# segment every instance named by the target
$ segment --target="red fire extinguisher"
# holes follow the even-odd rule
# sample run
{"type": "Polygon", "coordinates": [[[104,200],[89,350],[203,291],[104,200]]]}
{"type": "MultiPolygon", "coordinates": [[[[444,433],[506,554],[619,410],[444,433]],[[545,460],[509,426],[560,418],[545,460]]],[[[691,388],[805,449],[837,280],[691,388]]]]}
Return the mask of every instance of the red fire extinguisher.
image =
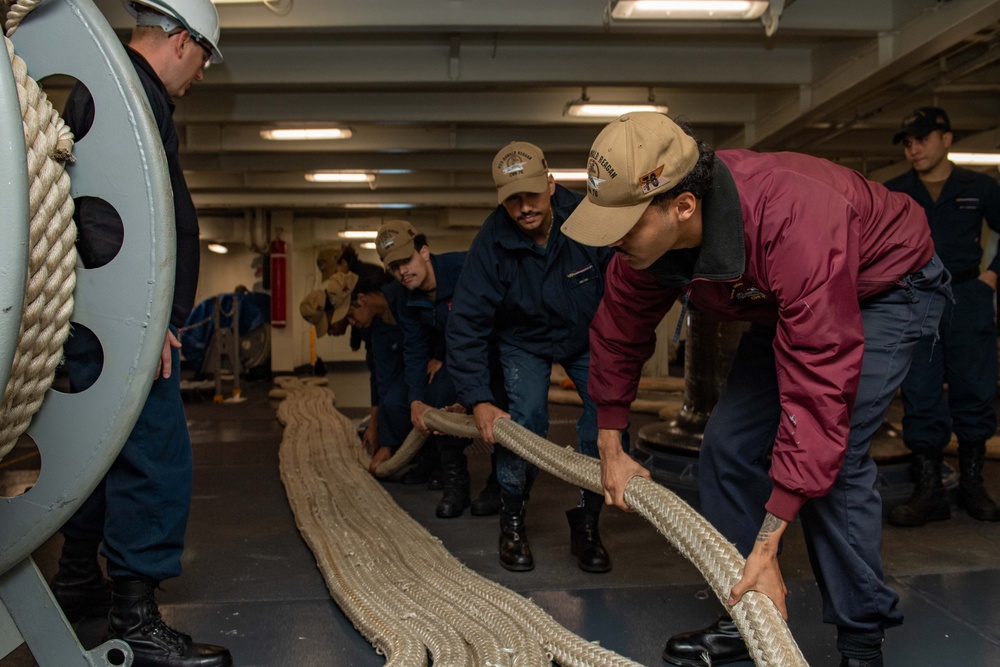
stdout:
{"type": "Polygon", "coordinates": [[[270,244],[270,270],[271,302],[271,323],[273,327],[282,328],[286,326],[287,308],[286,257],[286,243],[280,239],[280,229],[278,235],[270,244]]]}

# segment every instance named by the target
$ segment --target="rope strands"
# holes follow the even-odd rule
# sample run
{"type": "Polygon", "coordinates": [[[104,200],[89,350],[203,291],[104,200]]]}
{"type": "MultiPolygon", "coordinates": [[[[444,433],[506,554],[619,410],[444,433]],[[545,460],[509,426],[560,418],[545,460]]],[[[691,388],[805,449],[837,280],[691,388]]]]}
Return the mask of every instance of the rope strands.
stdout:
{"type": "Polygon", "coordinates": [[[390,458],[379,465],[374,472],[375,476],[381,479],[391,478],[405,468],[407,464],[425,444],[429,435],[417,429],[412,429],[403,442],[390,458]]]}
{"type": "Polygon", "coordinates": [[[367,470],[367,458],[350,421],[334,409],[332,392],[314,383],[294,378],[279,378],[286,400],[278,407],[278,419],[286,426],[279,454],[281,474],[298,527],[315,555],[331,594],[347,616],[391,666],[426,666],[428,651],[435,665],[466,665],[498,667],[545,666],[555,662],[566,667],[624,667],[638,664],[573,634],[532,603],[513,592],[470,571],[446,551],[441,542],[403,512],[367,470]]]}
{"type": "MultiPolygon", "coordinates": [[[[349,420],[334,409],[332,393],[313,382],[284,377],[278,381],[286,400],[279,406],[278,419],[286,426],[280,453],[281,474],[300,530],[315,554],[332,595],[358,629],[392,665],[424,665],[428,650],[435,664],[514,665],[631,665],[635,663],[573,635],[528,601],[458,564],[437,540],[404,513],[366,471],[367,458],[349,420]]],[[[626,500],[698,567],[722,601],[739,578],[744,562],[735,549],[685,503],[658,484],[636,478],[626,489],[626,500]]],[[[799,667],[807,664],[772,602],[761,594],[751,592],[731,611],[758,666],[799,667]]],[[[508,420],[499,420],[494,427],[501,444],[571,484],[600,491],[600,462],[552,444],[508,420]]],[[[433,410],[425,416],[431,428],[456,436],[475,437],[479,434],[471,418],[433,410]]],[[[411,436],[410,446],[417,445],[420,436],[411,436]]]]}
{"type": "MultiPolygon", "coordinates": [[[[720,535],[709,523],[671,491],[651,481],[636,477],[626,486],[625,497],[630,506],[655,526],[704,576],[721,602],[726,603],[730,589],[740,580],[745,562],[733,546],[720,535]]],[[[761,666],[799,667],[807,664],[786,624],[771,601],[761,593],[750,591],[730,611],[746,642],[755,663],[761,666]]],[[[600,478],[600,462],[596,459],[579,454],[569,448],[561,448],[509,420],[503,419],[494,423],[494,433],[501,444],[530,462],[572,484],[603,494],[600,478]]],[[[430,410],[425,416],[425,421],[431,428],[462,437],[474,437],[479,434],[471,417],[430,410]]]]}
{"type": "MultiPolygon", "coordinates": [[[[39,86],[27,73],[27,65],[14,53],[11,41],[5,35],[4,40],[11,61],[19,98],[27,156],[30,225],[27,281],[16,350],[9,380],[0,407],[0,457],[7,454],[27,428],[52,383],[55,371],[62,358],[62,346],[69,332],[75,284],[76,238],[69,178],[65,171],[64,162],[71,159],[72,135],[39,86]]],[[[5,14],[6,35],[12,34],[24,16],[38,4],[37,0],[16,3],[8,14],[9,2],[0,4],[5,14]]]]}

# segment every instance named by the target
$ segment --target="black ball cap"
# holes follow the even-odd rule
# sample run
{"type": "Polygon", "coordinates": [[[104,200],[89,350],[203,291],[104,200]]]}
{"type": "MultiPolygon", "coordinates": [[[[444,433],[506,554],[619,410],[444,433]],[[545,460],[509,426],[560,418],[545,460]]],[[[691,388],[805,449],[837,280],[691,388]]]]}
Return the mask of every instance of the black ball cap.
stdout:
{"type": "Polygon", "coordinates": [[[893,137],[893,144],[899,144],[906,136],[923,137],[935,130],[950,132],[951,128],[950,120],[947,114],[943,109],[936,107],[921,107],[903,119],[900,131],[893,137]]]}

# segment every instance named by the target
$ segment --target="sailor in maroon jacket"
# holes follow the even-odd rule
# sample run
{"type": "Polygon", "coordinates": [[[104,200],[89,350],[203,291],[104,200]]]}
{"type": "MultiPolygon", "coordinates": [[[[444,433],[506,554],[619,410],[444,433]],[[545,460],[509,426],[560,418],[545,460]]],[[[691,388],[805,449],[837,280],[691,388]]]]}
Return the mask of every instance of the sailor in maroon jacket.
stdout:
{"type": "MultiPolygon", "coordinates": [[[[664,115],[636,112],[614,121],[601,132],[590,152],[588,197],[564,225],[564,234],[587,245],[609,245],[619,252],[608,268],[605,296],[591,327],[591,394],[597,404],[602,474],[607,502],[626,508],[623,492],[631,477],[649,473],[621,450],[620,439],[644,361],[653,353],[655,328],[677,299],[715,319],[752,322],[738,350],[726,388],[707,424],[698,466],[702,513],[748,558],[743,578],[732,590],[732,605],[750,588],[767,594],[786,617],[785,590],[777,560],[779,542],[787,523],[800,515],[824,603],[824,620],[839,626],[838,646],[846,660],[874,660],[879,654],[883,628],[901,623],[896,594],[883,583],[880,552],[882,504],[874,487],[876,470],[867,450],[907,369],[916,340],[935,331],[947,294],[946,273],[935,255],[922,209],[912,201],[829,161],[792,153],[762,154],[741,150],[714,152],[664,115]]],[[[739,658],[746,650],[730,620],[670,640],[663,658],[681,665],[707,651],[715,664],[739,658]]]]}

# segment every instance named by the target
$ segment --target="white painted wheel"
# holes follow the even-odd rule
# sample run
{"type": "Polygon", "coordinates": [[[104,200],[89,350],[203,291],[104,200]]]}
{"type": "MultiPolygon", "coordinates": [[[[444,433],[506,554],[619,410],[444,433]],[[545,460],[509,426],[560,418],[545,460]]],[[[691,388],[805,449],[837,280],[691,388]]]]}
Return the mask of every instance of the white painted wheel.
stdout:
{"type": "Polygon", "coordinates": [[[6,47],[2,48],[0,58],[0,240],[0,342],[0,391],[7,386],[17,345],[24,296],[28,254],[29,209],[26,152],[16,85],[6,47]]]}
{"type": "MultiPolygon", "coordinates": [[[[68,168],[74,198],[84,195],[102,198],[116,208],[125,226],[124,244],[113,260],[98,269],[78,269],[73,320],[97,335],[104,350],[104,367],[98,380],[84,392],[68,394],[50,390],[27,432],[41,452],[39,479],[27,493],[0,503],[0,572],[4,572],[50,537],[88,496],[113,461],[134,424],[148,392],[169,321],[174,282],[175,244],[172,198],[165,155],[148,102],[127,54],[104,18],[90,0],[53,0],[43,3],[26,17],[12,38],[17,54],[27,62],[30,76],[37,81],[51,74],[66,74],[84,83],[95,99],[96,113],[93,127],[75,146],[76,163],[68,168]]],[[[0,112],[6,120],[9,101],[5,92],[0,112]]],[[[6,318],[0,331],[6,356],[6,318]]]]}

